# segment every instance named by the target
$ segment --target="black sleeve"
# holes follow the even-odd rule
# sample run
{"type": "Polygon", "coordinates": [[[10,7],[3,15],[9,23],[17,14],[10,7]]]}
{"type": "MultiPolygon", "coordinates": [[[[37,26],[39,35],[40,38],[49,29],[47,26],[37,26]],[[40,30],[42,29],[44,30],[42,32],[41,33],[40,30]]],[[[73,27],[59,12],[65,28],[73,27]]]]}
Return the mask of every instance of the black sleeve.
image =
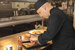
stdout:
{"type": "Polygon", "coordinates": [[[58,15],[55,13],[56,14],[52,14],[49,19],[47,29],[48,30],[43,33],[45,34],[41,34],[38,38],[39,42],[42,44],[44,44],[53,39],[60,30],[64,22],[65,21],[63,17],[58,15]]]}

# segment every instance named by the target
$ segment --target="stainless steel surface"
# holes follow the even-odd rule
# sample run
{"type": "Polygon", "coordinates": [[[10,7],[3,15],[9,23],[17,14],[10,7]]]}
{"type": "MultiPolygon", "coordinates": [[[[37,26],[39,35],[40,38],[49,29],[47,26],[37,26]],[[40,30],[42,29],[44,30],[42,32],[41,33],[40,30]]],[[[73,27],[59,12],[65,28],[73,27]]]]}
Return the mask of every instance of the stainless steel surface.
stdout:
{"type": "Polygon", "coordinates": [[[0,21],[0,27],[4,27],[14,25],[25,23],[27,23],[37,21],[42,20],[41,16],[40,18],[39,15],[31,15],[29,16],[25,16],[13,17],[9,18],[9,20],[5,21],[0,21]]]}

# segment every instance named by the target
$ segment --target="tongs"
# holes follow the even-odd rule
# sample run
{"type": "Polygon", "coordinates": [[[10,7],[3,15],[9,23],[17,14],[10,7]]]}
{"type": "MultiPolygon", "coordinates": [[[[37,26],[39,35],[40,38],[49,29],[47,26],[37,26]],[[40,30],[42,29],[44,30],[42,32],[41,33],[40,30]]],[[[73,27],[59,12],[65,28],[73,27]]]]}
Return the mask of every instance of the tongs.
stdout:
{"type": "Polygon", "coordinates": [[[22,41],[22,43],[30,43],[30,41],[22,41]]]}

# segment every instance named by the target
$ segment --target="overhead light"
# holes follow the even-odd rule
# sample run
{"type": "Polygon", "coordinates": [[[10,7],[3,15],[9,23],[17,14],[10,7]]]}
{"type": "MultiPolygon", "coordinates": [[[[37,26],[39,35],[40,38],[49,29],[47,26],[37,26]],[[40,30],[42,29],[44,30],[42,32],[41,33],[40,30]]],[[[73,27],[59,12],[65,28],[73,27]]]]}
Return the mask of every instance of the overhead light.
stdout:
{"type": "Polygon", "coordinates": [[[0,2],[2,5],[3,3],[4,2],[0,2]]]}

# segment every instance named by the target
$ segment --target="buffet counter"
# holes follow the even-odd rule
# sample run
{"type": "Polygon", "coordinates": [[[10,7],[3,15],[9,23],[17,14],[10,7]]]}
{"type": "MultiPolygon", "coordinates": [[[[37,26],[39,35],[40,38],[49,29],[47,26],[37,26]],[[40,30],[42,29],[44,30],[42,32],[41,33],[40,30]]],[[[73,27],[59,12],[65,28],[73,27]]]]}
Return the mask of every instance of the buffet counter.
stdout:
{"type": "MultiPolygon", "coordinates": [[[[21,39],[22,41],[26,41],[30,39],[25,35],[33,32],[33,34],[35,34],[35,30],[38,30],[36,31],[40,33],[37,34],[42,33],[45,31],[46,31],[47,27],[43,27],[45,28],[31,30],[23,32],[21,32],[17,34],[12,35],[0,38],[0,50],[6,50],[6,48],[12,46],[12,50],[18,50],[18,43],[19,37],[23,37],[21,39]],[[41,33],[40,31],[41,29],[41,33]]],[[[33,46],[32,45],[32,43],[24,43],[24,46],[29,47],[33,46]]],[[[24,50],[26,48],[22,48],[22,50],[24,50]]],[[[49,42],[52,43],[52,41],[49,42]]]]}

